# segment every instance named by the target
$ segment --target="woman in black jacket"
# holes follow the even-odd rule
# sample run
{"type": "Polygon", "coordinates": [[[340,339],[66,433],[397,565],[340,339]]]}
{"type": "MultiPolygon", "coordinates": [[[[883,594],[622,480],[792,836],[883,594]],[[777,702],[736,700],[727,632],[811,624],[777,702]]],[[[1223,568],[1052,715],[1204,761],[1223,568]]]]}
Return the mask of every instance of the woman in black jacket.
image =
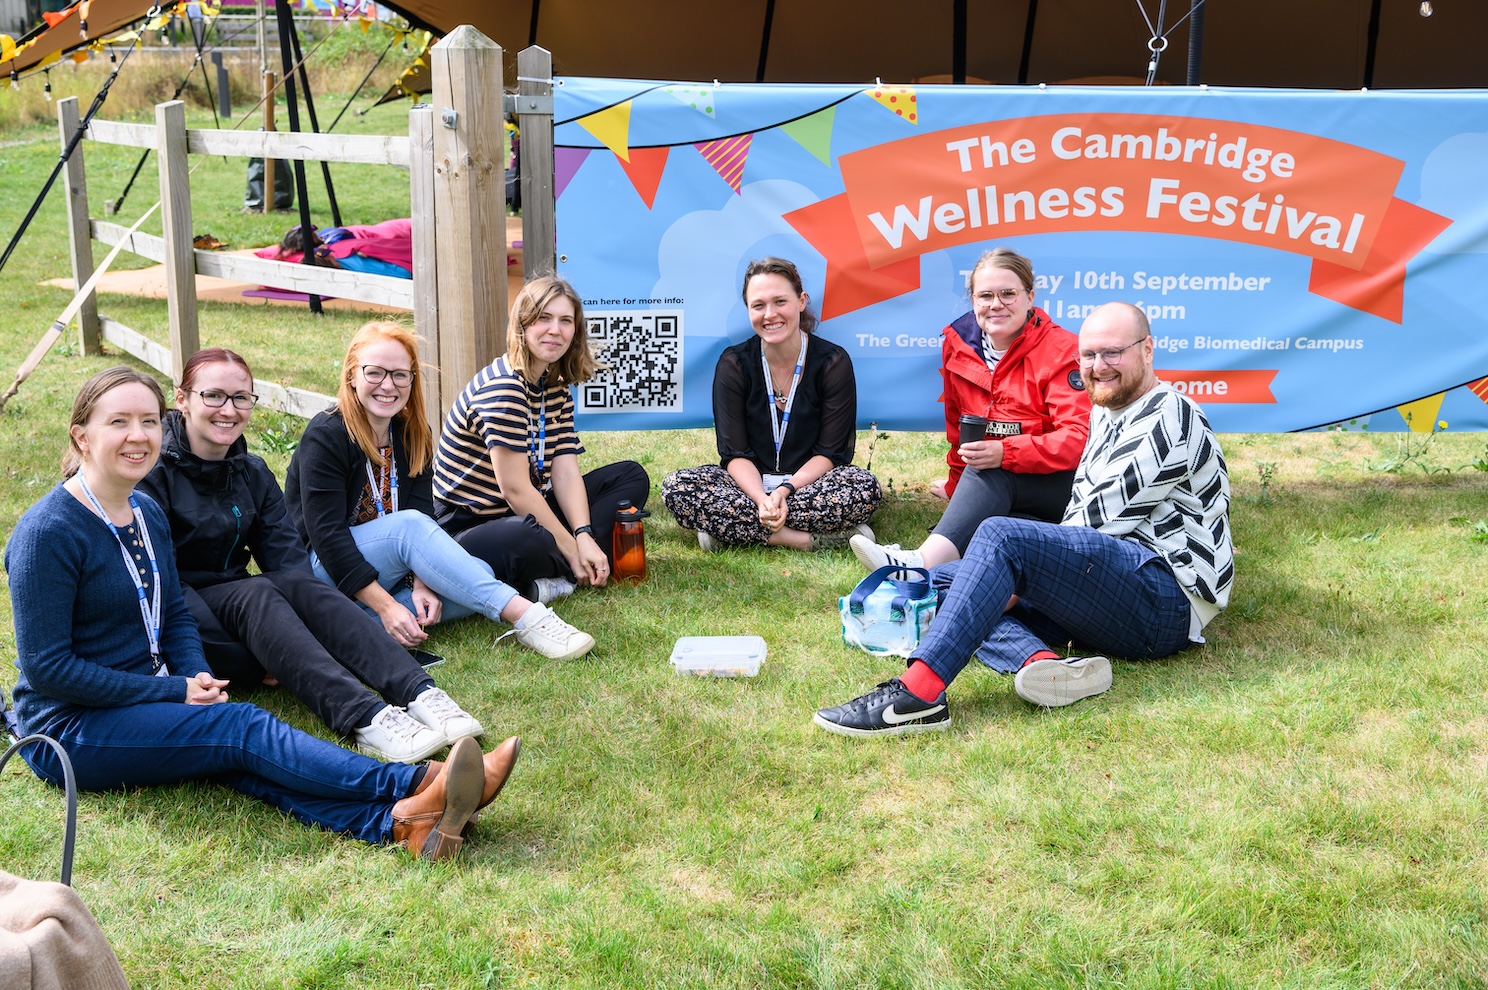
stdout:
{"type": "Polygon", "coordinates": [[[307,552],[287,514],[281,487],[263,459],[249,453],[243,436],[255,402],[252,374],[242,358],[228,349],[201,350],[187,361],[175,392],[177,409],[166,416],[161,458],[139,487],[159,503],[169,519],[183,593],[202,635],[207,660],[219,678],[283,683],[329,726],[374,755],[400,762],[421,761],[461,737],[482,735],[482,726],[438,687],[420,665],[359,608],[313,575],[307,552]],[[249,575],[249,560],[256,561],[261,575],[249,575]]]}

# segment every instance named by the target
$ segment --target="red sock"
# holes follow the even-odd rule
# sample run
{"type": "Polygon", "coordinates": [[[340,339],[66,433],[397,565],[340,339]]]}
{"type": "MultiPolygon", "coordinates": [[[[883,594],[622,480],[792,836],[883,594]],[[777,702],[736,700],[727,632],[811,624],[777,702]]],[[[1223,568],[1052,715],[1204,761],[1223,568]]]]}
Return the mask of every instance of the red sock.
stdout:
{"type": "Polygon", "coordinates": [[[922,701],[934,702],[943,692],[946,686],[945,682],[923,661],[915,659],[901,678],[902,684],[914,695],[922,701]]]}
{"type": "Polygon", "coordinates": [[[1053,651],[1047,650],[1042,650],[1032,655],[1026,660],[1022,666],[1026,666],[1029,664],[1039,660],[1050,659],[1059,659],[1059,655],[1053,651]]]}

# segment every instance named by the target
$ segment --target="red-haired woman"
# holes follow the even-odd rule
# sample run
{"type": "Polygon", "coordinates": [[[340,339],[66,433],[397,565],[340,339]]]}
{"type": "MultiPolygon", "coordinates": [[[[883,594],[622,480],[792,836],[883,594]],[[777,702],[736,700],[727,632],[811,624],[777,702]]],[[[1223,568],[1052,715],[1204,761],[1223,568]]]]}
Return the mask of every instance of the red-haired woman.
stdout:
{"type": "Polygon", "coordinates": [[[594,639],[563,621],[548,606],[528,600],[494,577],[489,565],[471,556],[435,523],[432,489],[433,436],[426,422],[422,389],[418,384],[418,337],[397,322],[372,321],[359,329],[348,346],[335,408],[317,415],[307,426],[289,466],[286,481],[288,509],[311,552],[311,564],[316,574],[362,604],[402,646],[414,648],[428,636],[422,627],[476,613],[512,624],[518,641],[551,659],[571,659],[593,649],[594,639]]]}

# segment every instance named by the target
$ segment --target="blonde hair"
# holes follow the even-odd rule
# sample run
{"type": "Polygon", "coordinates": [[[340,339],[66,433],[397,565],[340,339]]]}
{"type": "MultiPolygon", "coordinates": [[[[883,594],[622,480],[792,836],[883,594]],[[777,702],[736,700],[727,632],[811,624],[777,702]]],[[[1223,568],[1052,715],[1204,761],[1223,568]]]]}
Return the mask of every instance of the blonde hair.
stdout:
{"type": "Polygon", "coordinates": [[[977,261],[967,279],[967,291],[971,292],[977,272],[985,267],[1004,269],[1013,272],[1022,284],[1025,291],[1032,291],[1035,287],[1035,279],[1033,267],[1030,260],[1007,248],[998,248],[983,253],[977,261]]]}
{"type": "Polygon", "coordinates": [[[120,365],[102,371],[94,375],[83,384],[76,395],[69,424],[69,449],[64,453],[61,463],[61,474],[64,479],[70,478],[77,473],[83,463],[83,453],[72,433],[71,427],[86,426],[98,403],[105,394],[118,387],[130,384],[143,384],[155,394],[159,404],[159,415],[163,418],[167,409],[165,397],[160,385],[154,378],[127,366],[120,365]]]}
{"type": "Polygon", "coordinates": [[[559,384],[570,385],[587,381],[605,366],[591,354],[581,300],[574,288],[564,279],[555,275],[541,275],[525,283],[511,304],[508,324],[506,357],[513,370],[522,373],[527,369],[531,355],[525,340],[525,332],[557,298],[566,298],[571,302],[574,312],[574,333],[569,349],[547,369],[555,375],[559,384]]]}
{"type": "Polygon", "coordinates": [[[433,438],[426,420],[423,389],[419,380],[420,366],[418,355],[419,338],[411,329],[394,320],[374,320],[363,325],[353,336],[344,359],[336,405],[353,440],[371,462],[381,465],[384,461],[353,383],[356,372],[361,363],[359,356],[362,349],[378,341],[389,340],[400,344],[406,351],[414,374],[407,403],[394,418],[402,423],[409,471],[415,475],[421,474],[430,463],[433,450],[433,438]]]}

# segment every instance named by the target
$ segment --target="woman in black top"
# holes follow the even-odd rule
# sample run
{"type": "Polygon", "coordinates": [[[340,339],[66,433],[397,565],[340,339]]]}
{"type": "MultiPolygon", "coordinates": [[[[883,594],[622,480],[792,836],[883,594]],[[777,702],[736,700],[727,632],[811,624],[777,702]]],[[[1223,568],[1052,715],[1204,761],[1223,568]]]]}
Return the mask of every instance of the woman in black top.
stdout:
{"type": "Polygon", "coordinates": [[[745,273],[743,295],[755,336],[723,351],[714,374],[713,409],[720,464],[676,471],[662,483],[663,501],[682,526],[697,530],[700,546],[707,551],[721,545],[773,545],[805,550],[845,546],[849,537],[859,533],[873,539],[865,523],[882,499],[880,487],[871,473],[852,465],[856,436],[856,386],[850,357],[842,347],[811,334],[816,322],[795,265],[777,257],[751,262],[745,273]]]}

